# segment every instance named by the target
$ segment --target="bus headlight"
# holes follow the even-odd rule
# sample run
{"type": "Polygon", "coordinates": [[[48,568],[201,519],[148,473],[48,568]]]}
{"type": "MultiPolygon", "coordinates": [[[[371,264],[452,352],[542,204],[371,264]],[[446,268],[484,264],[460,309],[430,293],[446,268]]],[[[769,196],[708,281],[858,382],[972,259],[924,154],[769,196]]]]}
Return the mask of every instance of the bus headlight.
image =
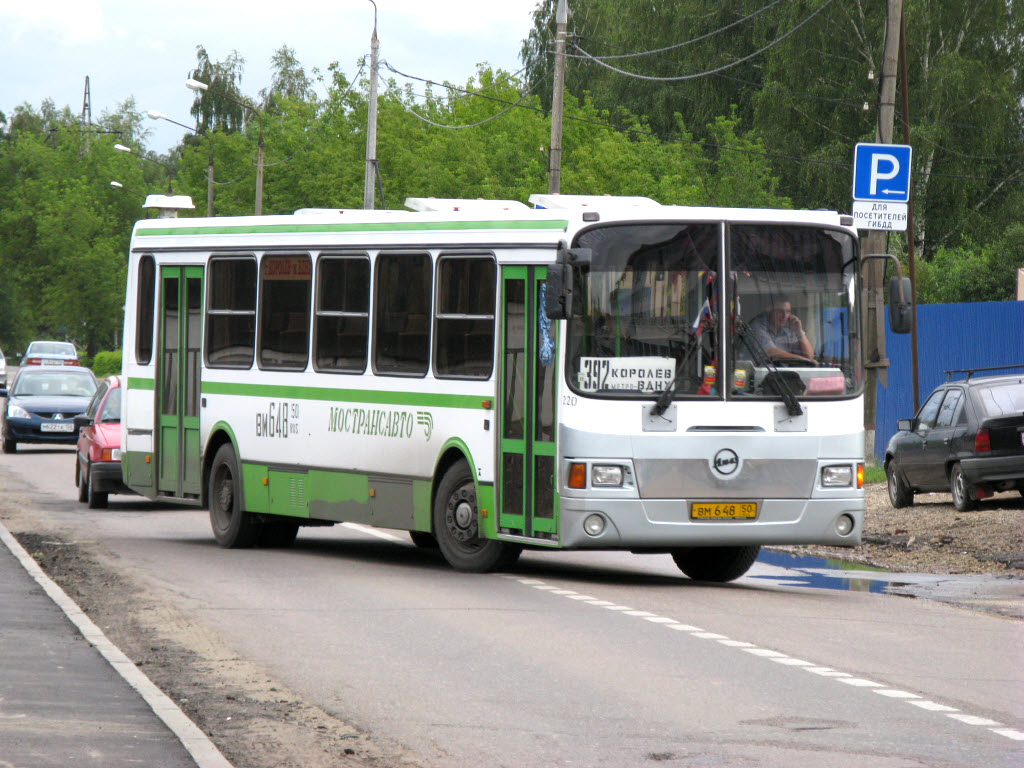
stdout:
{"type": "Polygon", "coordinates": [[[836,466],[829,466],[823,467],[821,479],[823,487],[850,487],[853,483],[853,468],[849,465],[840,465],[836,466]]]}
{"type": "Polygon", "coordinates": [[[605,520],[600,514],[591,514],[584,520],[583,527],[585,532],[589,535],[593,537],[599,536],[605,529],[605,520]]]}
{"type": "Polygon", "coordinates": [[[593,486],[612,487],[622,487],[624,474],[622,467],[617,465],[598,465],[594,464],[592,468],[592,482],[593,486]]]}

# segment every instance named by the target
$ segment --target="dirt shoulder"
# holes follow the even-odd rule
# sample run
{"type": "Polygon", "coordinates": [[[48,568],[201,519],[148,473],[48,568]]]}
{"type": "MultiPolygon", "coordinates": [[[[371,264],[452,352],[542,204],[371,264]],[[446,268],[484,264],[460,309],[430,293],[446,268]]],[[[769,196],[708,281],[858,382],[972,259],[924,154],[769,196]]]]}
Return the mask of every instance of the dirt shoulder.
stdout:
{"type": "Polygon", "coordinates": [[[807,546],[785,548],[799,553],[872,565],[896,572],[944,574],[992,574],[1024,578],[1024,499],[1017,493],[1003,493],[980,502],[978,510],[965,513],[955,510],[949,494],[918,494],[910,507],[895,509],[890,505],[885,484],[871,484],[866,489],[867,510],[865,518],[863,543],[855,549],[807,546]]]}

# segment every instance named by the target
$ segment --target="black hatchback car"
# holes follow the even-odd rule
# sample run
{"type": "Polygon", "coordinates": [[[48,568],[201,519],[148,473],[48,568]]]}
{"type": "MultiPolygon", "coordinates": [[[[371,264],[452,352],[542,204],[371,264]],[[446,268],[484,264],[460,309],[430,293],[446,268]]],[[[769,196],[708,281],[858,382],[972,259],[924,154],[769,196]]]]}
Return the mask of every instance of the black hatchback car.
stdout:
{"type": "Polygon", "coordinates": [[[963,380],[945,382],[931,393],[914,419],[899,420],[898,431],[887,444],[884,461],[890,501],[897,508],[911,505],[916,492],[951,491],[956,509],[966,511],[976,508],[978,499],[985,498],[996,492],[1016,489],[1024,495],[1024,374],[974,377],[974,373],[983,370],[1007,370],[1002,368],[947,371],[947,378],[956,373],[967,374],[963,380]]]}

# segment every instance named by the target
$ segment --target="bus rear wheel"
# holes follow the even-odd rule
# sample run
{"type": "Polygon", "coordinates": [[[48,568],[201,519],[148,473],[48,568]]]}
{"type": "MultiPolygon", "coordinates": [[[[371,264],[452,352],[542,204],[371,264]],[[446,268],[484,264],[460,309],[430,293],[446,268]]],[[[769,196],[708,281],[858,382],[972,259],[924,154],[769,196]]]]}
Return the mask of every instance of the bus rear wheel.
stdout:
{"type": "Polygon", "coordinates": [[[226,548],[250,548],[256,541],[260,532],[260,526],[254,522],[252,516],[242,510],[239,493],[241,479],[234,451],[230,445],[226,444],[218,449],[211,467],[208,491],[211,526],[217,543],[226,548]]]}
{"type": "Polygon", "coordinates": [[[675,549],[671,554],[676,564],[685,575],[696,581],[717,582],[727,582],[738,578],[747,572],[759,554],[760,545],[747,546],[698,547],[675,549]]]}
{"type": "Polygon", "coordinates": [[[447,470],[438,488],[433,510],[433,520],[436,539],[443,556],[454,569],[462,571],[482,573],[508,567],[514,564],[522,550],[520,546],[480,537],[478,529],[478,512],[474,479],[467,462],[461,459],[447,470]]]}

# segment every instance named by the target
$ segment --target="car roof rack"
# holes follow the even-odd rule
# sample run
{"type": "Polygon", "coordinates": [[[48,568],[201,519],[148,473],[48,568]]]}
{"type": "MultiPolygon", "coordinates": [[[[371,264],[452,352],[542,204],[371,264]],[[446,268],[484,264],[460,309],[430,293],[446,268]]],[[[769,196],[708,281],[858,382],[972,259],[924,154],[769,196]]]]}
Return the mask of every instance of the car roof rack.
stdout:
{"type": "Polygon", "coordinates": [[[952,373],[966,373],[965,380],[969,380],[975,373],[984,371],[1005,370],[1024,368],[1024,364],[1011,364],[1011,365],[987,367],[968,369],[955,369],[944,371],[947,376],[946,382],[951,380],[952,373]]]}

